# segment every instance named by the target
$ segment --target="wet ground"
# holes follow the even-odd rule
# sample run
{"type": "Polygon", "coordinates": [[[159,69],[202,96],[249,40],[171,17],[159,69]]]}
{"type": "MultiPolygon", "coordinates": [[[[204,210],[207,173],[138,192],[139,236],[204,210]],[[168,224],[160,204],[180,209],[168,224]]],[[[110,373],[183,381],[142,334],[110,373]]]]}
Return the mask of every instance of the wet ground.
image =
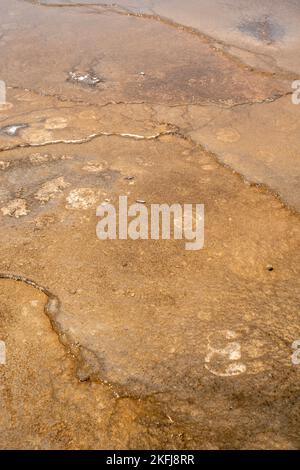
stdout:
{"type": "Polygon", "coordinates": [[[261,2],[245,9],[244,2],[186,2],[185,8],[177,1],[125,2],[106,7],[99,2],[3,1],[0,6],[0,78],[7,84],[7,103],[0,107],[0,317],[0,338],[6,345],[6,363],[0,365],[1,389],[0,448],[47,448],[64,449],[111,448],[200,449],[299,448],[300,416],[299,412],[300,366],[291,364],[292,342],[300,337],[299,310],[300,171],[299,164],[299,107],[291,103],[291,82],[297,78],[298,64],[290,59],[299,39],[295,26],[299,13],[298,2],[261,2]],[[205,203],[205,244],[203,250],[186,252],[183,241],[127,240],[101,241],[96,238],[96,207],[105,200],[117,205],[119,195],[128,195],[129,204],[142,199],[148,207],[151,203],[205,203]]]}

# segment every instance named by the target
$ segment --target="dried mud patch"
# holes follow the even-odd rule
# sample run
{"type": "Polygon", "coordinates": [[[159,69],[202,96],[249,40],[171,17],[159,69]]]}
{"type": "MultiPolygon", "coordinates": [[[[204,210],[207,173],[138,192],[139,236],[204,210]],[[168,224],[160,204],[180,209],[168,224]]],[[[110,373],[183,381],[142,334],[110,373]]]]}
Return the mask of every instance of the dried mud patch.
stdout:
{"type": "MultiPolygon", "coordinates": [[[[192,433],[194,440],[206,436],[204,447],[247,447],[256,442],[251,435],[272,422],[272,436],[278,435],[285,446],[296,446],[296,431],[298,427],[298,370],[290,363],[291,343],[299,335],[297,281],[299,265],[297,243],[300,228],[297,216],[292,216],[271,194],[245,185],[240,178],[224,168],[217,166],[210,155],[181,138],[169,135],[154,141],[125,140],[116,136],[78,146],[57,144],[56,151],[59,155],[72,154],[73,159],[45,163],[44,172],[63,164],[64,178],[72,183],[72,190],[86,189],[83,178],[88,178],[90,188],[99,189],[98,172],[87,172],[84,164],[87,160],[94,165],[106,163],[118,176],[105,187],[105,198],[117,206],[119,194],[127,195],[130,203],[142,198],[146,203],[203,202],[206,209],[206,241],[204,249],[194,253],[185,251],[183,242],[169,241],[99,241],[95,232],[97,221],[95,210],[102,198],[93,201],[94,206],[68,208],[69,187],[62,191],[59,205],[52,207],[47,201],[28,223],[21,222],[27,217],[14,220],[3,216],[0,270],[24,274],[55,292],[61,303],[61,309],[56,318],[62,333],[67,335],[72,344],[78,344],[83,352],[76,374],[80,380],[111,385],[118,395],[145,399],[150,396],[157,397],[165,413],[192,433]],[[49,224],[40,223],[44,217],[52,218],[49,224]],[[191,431],[196,426],[200,431],[191,431]],[[267,269],[271,263],[273,271],[267,269]]],[[[32,149],[19,149],[19,158],[27,160],[32,149]]],[[[268,443],[276,447],[278,440],[273,437],[268,443]]],[[[4,187],[11,191],[11,181],[7,179],[4,187]]],[[[31,168],[32,176],[42,167],[36,166],[31,168]]],[[[23,178],[22,185],[26,188],[28,181],[23,178]]]]}

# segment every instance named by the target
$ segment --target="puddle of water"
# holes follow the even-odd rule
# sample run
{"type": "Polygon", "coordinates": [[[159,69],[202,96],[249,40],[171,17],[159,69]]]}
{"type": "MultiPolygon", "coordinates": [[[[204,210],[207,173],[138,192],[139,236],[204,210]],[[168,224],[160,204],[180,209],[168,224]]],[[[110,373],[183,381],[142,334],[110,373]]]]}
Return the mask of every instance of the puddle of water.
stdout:
{"type": "Polygon", "coordinates": [[[239,25],[238,29],[242,32],[248,34],[258,40],[265,43],[270,44],[276,41],[281,40],[284,36],[284,29],[280,25],[273,21],[269,18],[263,18],[261,19],[257,19],[243,22],[239,25]]]}
{"type": "MultiPolygon", "coordinates": [[[[102,0],[64,0],[60,1],[56,0],[44,0],[40,3],[53,6],[57,5],[59,6],[66,5],[64,6],[77,5],[96,5],[121,9],[127,10],[132,12],[141,13],[147,13],[151,12],[150,6],[152,2],[145,0],[129,0],[131,1],[124,0],[120,0],[116,2],[106,2],[102,0]]],[[[31,0],[24,0],[27,1],[31,0]]]]}

